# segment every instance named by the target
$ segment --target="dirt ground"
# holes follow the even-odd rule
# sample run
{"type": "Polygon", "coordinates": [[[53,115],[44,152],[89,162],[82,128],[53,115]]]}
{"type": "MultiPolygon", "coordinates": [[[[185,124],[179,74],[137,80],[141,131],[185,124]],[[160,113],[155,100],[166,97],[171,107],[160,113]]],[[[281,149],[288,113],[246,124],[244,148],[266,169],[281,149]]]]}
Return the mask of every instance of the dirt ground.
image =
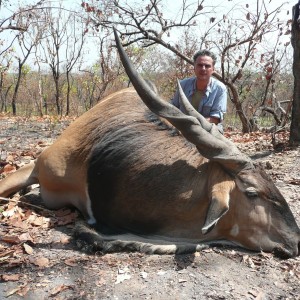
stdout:
{"type": "MultiPolygon", "coordinates": [[[[38,193],[38,189],[33,189],[22,201],[29,201],[29,205],[18,203],[20,196],[16,195],[11,203],[0,199],[0,299],[155,299],[300,299],[300,256],[286,260],[279,259],[268,253],[258,253],[248,252],[238,248],[215,246],[191,255],[147,255],[138,253],[90,254],[81,252],[72,238],[72,229],[78,216],[77,212],[69,209],[52,212],[43,209],[38,193]]],[[[270,135],[257,133],[244,136],[234,132],[226,132],[227,136],[239,145],[241,149],[256,160],[262,162],[288,202],[299,225],[300,222],[300,148],[290,149],[278,143],[276,152],[273,148],[270,135]]],[[[41,150],[51,143],[70,120],[60,121],[51,119],[35,120],[0,117],[0,140],[2,176],[20,166],[39,154],[41,150]]],[[[283,134],[280,138],[285,141],[287,136],[283,134]]]]}

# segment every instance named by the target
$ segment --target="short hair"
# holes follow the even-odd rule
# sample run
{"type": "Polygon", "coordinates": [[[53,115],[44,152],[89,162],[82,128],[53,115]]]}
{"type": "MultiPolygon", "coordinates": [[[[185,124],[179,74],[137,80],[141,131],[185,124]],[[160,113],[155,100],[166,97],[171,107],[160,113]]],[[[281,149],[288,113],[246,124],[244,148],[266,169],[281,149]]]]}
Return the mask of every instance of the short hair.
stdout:
{"type": "Polygon", "coordinates": [[[217,58],[215,54],[209,50],[201,50],[197,51],[194,55],[193,58],[194,63],[195,63],[198,57],[201,56],[207,56],[211,57],[213,61],[213,65],[215,65],[217,58]]]}

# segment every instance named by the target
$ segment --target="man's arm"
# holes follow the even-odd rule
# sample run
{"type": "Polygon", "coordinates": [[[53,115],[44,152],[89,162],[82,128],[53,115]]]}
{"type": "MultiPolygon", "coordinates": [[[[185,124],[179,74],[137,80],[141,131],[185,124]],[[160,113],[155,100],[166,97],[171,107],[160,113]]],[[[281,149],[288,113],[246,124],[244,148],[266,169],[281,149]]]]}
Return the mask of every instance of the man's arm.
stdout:
{"type": "Polygon", "coordinates": [[[227,109],[227,90],[225,87],[224,89],[220,91],[221,92],[217,94],[214,100],[214,102],[211,109],[210,116],[208,119],[211,123],[217,124],[223,121],[224,115],[227,109]]]}
{"type": "Polygon", "coordinates": [[[176,107],[178,108],[180,107],[179,98],[179,92],[178,87],[173,97],[170,102],[172,104],[176,107]]]}

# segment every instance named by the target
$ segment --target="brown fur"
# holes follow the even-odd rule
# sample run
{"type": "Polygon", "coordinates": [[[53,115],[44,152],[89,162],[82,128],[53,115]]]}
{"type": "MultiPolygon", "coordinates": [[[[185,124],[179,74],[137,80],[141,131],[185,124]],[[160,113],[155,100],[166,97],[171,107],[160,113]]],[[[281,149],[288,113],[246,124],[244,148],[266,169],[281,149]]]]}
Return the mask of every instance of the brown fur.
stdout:
{"type": "MultiPolygon", "coordinates": [[[[145,107],[133,88],[129,88],[110,95],[70,125],[54,143],[40,155],[36,162],[19,170],[0,182],[0,196],[7,196],[32,183],[39,182],[43,199],[49,207],[55,208],[71,204],[78,208],[90,222],[97,220],[100,227],[104,225],[116,231],[131,232],[153,239],[175,243],[178,247],[153,248],[157,253],[177,251],[180,245],[186,245],[186,249],[198,249],[189,245],[198,243],[225,239],[249,249],[269,251],[283,247],[282,252],[288,256],[298,255],[299,229],[285,201],[273,183],[267,180],[264,171],[259,168],[248,170],[243,170],[237,175],[229,174],[221,164],[207,160],[200,155],[196,147],[187,141],[167,122],[158,118],[145,107]],[[258,191],[258,197],[250,200],[246,193],[248,186],[258,191]],[[281,210],[276,209],[274,201],[281,202],[281,210]]],[[[140,250],[142,245],[132,240],[121,244],[119,238],[113,243],[108,243],[109,238],[99,236],[100,244],[103,249],[132,249],[140,250]]]]}

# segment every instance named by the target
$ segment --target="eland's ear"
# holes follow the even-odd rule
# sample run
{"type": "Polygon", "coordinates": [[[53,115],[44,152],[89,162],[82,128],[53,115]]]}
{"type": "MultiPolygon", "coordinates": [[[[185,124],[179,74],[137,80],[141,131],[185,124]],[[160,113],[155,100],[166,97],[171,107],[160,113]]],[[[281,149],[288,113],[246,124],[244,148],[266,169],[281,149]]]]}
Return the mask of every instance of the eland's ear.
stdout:
{"type": "Polygon", "coordinates": [[[228,174],[224,174],[220,168],[216,164],[212,164],[208,181],[208,184],[210,188],[209,193],[210,202],[208,208],[206,216],[205,222],[202,228],[202,233],[206,234],[213,229],[216,224],[226,213],[229,209],[230,194],[233,189],[235,185],[234,181],[232,179],[228,174]]]}
{"type": "Polygon", "coordinates": [[[219,197],[212,197],[209,206],[207,213],[205,222],[203,227],[202,228],[202,233],[205,234],[209,233],[214,227],[221,217],[225,215],[229,208],[229,198],[228,193],[227,195],[223,195],[223,197],[219,195],[219,197]]]}

